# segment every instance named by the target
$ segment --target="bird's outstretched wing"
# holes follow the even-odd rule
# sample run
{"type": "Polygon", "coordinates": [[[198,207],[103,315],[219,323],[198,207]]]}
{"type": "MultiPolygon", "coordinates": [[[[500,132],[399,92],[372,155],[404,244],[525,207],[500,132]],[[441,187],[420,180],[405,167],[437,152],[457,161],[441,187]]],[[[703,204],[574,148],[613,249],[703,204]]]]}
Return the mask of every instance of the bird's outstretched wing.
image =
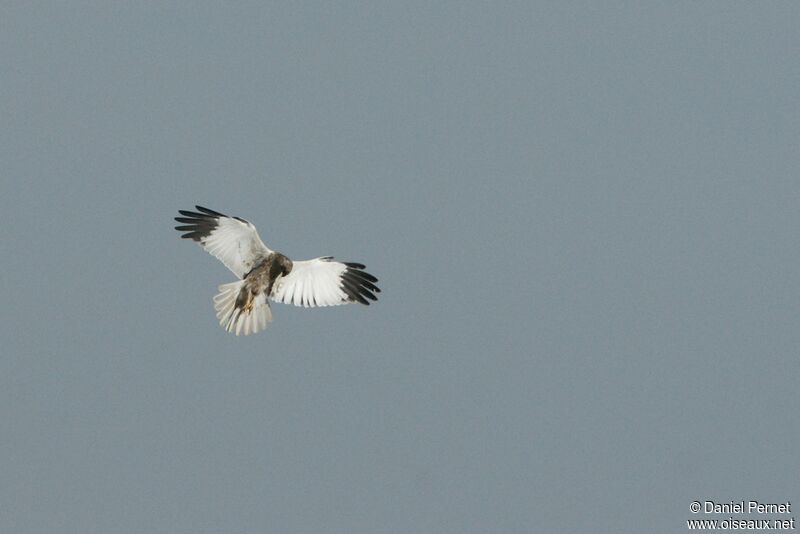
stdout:
{"type": "Polygon", "coordinates": [[[260,239],[254,225],[243,219],[236,217],[231,217],[200,206],[195,206],[198,212],[178,210],[183,217],[175,217],[175,220],[185,225],[175,227],[177,231],[187,232],[180,237],[191,239],[197,242],[207,251],[220,260],[235,274],[241,278],[262,260],[272,252],[260,239]]]}
{"type": "Polygon", "coordinates": [[[334,261],[332,257],[323,257],[304,261],[294,261],[291,272],[278,279],[270,295],[272,301],[306,307],[330,306],[356,302],[369,306],[368,300],[377,301],[375,294],[381,291],[376,285],[377,278],[363,271],[364,265],[356,263],[345,263],[334,261]]]}

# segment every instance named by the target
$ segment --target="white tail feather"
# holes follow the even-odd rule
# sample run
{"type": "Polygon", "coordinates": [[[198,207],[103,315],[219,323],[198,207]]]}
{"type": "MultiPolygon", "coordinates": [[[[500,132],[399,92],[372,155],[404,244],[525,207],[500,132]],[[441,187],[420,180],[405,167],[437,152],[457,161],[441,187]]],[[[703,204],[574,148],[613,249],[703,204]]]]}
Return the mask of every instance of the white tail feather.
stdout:
{"type": "Polygon", "coordinates": [[[221,285],[218,288],[219,292],[214,298],[214,306],[221,326],[228,332],[234,332],[237,336],[241,334],[247,335],[256,333],[265,329],[272,318],[271,310],[265,294],[259,294],[253,300],[253,307],[248,311],[236,307],[236,300],[245,281],[244,280],[221,285]]]}

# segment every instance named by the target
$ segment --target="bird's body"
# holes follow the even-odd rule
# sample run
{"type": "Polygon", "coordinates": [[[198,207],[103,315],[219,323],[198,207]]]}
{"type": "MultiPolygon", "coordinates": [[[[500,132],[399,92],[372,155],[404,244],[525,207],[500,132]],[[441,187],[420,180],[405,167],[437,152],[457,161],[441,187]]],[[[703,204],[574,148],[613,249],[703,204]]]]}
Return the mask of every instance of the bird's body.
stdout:
{"type": "Polygon", "coordinates": [[[289,274],[294,266],[289,258],[279,253],[272,253],[245,275],[243,290],[247,290],[254,295],[262,292],[270,294],[274,284],[278,277],[289,274]]]}
{"type": "Polygon", "coordinates": [[[363,264],[335,262],[331,256],[294,262],[284,255],[270,250],[260,239],[254,226],[241,218],[228,216],[196,205],[197,212],[178,210],[183,217],[174,218],[183,225],[175,228],[185,233],[181,237],[194,240],[223,262],[241,280],[219,286],[219,293],[214,297],[215,307],[220,324],[228,331],[246,335],[263,330],[272,319],[269,300],[306,307],[327,306],[357,302],[368,305],[368,299],[375,301],[380,290],[376,285],[377,278],[365,272],[363,264]]]}

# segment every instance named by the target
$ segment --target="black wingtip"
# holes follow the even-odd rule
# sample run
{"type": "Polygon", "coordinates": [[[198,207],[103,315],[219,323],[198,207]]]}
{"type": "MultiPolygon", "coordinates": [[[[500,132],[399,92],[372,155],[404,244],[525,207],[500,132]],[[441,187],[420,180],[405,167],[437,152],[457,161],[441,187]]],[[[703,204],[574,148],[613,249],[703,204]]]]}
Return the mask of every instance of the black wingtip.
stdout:
{"type": "Polygon", "coordinates": [[[187,232],[180,237],[200,241],[215,230],[219,223],[219,217],[226,217],[214,211],[200,206],[195,206],[201,212],[196,212],[185,210],[177,210],[182,217],[174,217],[174,220],[183,225],[174,228],[182,232],[187,232]]]}
{"type": "Polygon", "coordinates": [[[198,205],[194,205],[196,209],[204,214],[209,215],[213,217],[225,217],[225,215],[221,213],[215,211],[198,205]]]}
{"type": "Polygon", "coordinates": [[[361,270],[366,267],[358,263],[344,263],[348,267],[343,273],[341,279],[341,287],[347,296],[349,301],[369,305],[370,303],[367,299],[374,301],[378,300],[376,293],[380,293],[380,289],[375,284],[379,279],[361,270]]]}

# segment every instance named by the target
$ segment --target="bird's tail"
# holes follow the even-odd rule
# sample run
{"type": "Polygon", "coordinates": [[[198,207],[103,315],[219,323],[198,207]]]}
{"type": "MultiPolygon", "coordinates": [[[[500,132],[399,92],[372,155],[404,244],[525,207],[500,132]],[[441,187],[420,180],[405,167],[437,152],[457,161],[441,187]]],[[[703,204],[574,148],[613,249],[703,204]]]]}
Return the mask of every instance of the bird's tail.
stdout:
{"type": "Polygon", "coordinates": [[[221,326],[228,332],[234,332],[237,336],[241,334],[248,335],[264,330],[272,319],[271,309],[265,293],[260,293],[252,296],[248,288],[244,287],[245,281],[241,280],[236,282],[220,285],[218,288],[219,292],[214,298],[214,306],[221,326]]]}

